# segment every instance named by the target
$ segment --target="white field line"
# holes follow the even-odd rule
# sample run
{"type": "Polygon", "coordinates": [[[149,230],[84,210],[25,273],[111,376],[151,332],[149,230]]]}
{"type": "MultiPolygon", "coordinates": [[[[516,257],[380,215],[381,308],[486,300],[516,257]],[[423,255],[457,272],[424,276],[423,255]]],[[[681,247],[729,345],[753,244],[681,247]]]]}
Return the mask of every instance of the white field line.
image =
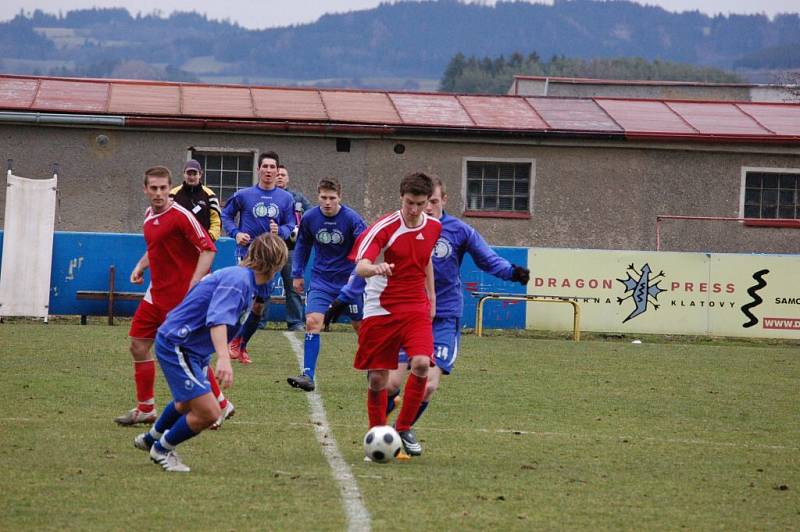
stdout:
{"type": "MultiPolygon", "coordinates": [[[[327,419],[326,413],[321,396],[317,391],[312,392],[304,392],[308,400],[310,409],[310,421],[314,428],[316,437],[331,468],[335,479],[339,486],[344,510],[346,515],[349,532],[367,532],[371,530],[371,517],[365,505],[356,480],[349,466],[340,452],[327,419]]],[[[291,345],[301,369],[303,368],[303,344],[292,332],[284,332],[291,345]]]]}

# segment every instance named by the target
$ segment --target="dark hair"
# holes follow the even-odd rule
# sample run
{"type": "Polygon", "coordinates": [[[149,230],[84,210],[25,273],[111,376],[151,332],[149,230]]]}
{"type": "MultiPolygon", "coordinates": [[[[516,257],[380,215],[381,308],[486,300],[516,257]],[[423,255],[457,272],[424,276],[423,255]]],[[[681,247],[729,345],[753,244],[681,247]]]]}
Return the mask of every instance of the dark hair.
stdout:
{"type": "Polygon", "coordinates": [[[260,153],[258,161],[258,166],[260,167],[264,159],[268,159],[267,158],[275,160],[277,166],[280,164],[279,157],[277,153],[273,151],[266,151],[268,152],[260,153]]]}
{"type": "Polygon", "coordinates": [[[278,164],[278,169],[286,169],[286,166],[282,164],[278,164]]]}
{"type": "Polygon", "coordinates": [[[332,190],[337,192],[337,194],[341,196],[341,185],[339,181],[336,177],[329,177],[323,178],[319,181],[317,189],[318,193],[323,190],[332,190]]]}
{"type": "Polygon", "coordinates": [[[172,176],[171,171],[167,168],[163,166],[154,166],[145,170],[144,175],[144,185],[147,186],[148,184],[148,179],[151,177],[167,178],[170,185],[172,176]]]}
{"type": "Polygon", "coordinates": [[[446,189],[445,185],[441,179],[438,175],[432,174],[430,176],[433,183],[433,188],[434,192],[437,187],[441,188],[441,195],[444,196],[446,195],[446,189]]]}
{"type": "Polygon", "coordinates": [[[429,197],[433,194],[433,182],[430,176],[422,172],[415,172],[405,176],[402,180],[400,186],[400,195],[409,194],[417,196],[422,195],[429,197]]]}

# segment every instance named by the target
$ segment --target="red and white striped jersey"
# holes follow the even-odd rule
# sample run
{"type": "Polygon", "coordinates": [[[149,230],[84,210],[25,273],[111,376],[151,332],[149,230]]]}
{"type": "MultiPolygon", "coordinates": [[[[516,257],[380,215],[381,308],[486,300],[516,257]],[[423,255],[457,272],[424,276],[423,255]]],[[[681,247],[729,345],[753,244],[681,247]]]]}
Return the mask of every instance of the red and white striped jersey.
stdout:
{"type": "Polygon", "coordinates": [[[423,220],[420,226],[412,228],[406,226],[399,210],[382,217],[361,234],[350,253],[350,259],[355,262],[366,258],[375,263],[394,263],[393,275],[389,276],[372,276],[367,279],[365,294],[364,317],[410,312],[430,313],[430,304],[425,287],[426,267],[431,258],[432,252],[441,231],[441,223],[436,219],[423,214],[423,220]]]}
{"type": "Polygon", "coordinates": [[[147,247],[151,281],[144,299],[162,310],[166,313],[181,302],[186,294],[201,251],[216,251],[216,247],[206,231],[189,211],[173,201],[163,213],[153,214],[151,208],[146,209],[143,231],[147,247]]]}

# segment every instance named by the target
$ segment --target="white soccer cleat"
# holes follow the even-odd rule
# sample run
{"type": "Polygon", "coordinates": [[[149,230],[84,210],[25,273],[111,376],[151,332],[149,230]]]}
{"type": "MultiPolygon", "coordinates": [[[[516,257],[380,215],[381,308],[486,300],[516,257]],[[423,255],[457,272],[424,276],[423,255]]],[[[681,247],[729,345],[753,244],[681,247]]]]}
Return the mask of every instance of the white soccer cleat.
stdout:
{"type": "Polygon", "coordinates": [[[153,424],[157,419],[158,415],[156,410],[154,409],[150,412],[142,412],[137,407],[114,419],[116,423],[122,426],[129,426],[137,424],[153,424]]]}
{"type": "Polygon", "coordinates": [[[150,457],[153,462],[159,464],[165,471],[172,472],[189,472],[191,471],[189,467],[182,463],[181,459],[173,450],[166,453],[162,453],[157,450],[157,446],[153,445],[150,449],[150,457]]]}
{"type": "Polygon", "coordinates": [[[216,430],[220,428],[224,421],[232,417],[235,413],[235,408],[232,402],[229,399],[225,408],[222,412],[218,419],[209,427],[209,430],[216,430]]]}
{"type": "Polygon", "coordinates": [[[134,438],[133,444],[135,448],[145,451],[149,451],[151,447],[146,441],[146,437],[147,433],[141,433],[134,438]]]}

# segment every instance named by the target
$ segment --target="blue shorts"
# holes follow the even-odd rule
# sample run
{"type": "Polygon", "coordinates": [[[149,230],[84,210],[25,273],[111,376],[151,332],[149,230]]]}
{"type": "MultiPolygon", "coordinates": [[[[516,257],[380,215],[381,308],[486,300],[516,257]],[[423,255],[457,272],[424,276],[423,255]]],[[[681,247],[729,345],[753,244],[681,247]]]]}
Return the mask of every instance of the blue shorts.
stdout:
{"type": "MultiPolygon", "coordinates": [[[[306,313],[319,313],[323,314],[327,311],[329,306],[339,294],[339,290],[333,291],[328,291],[317,287],[313,287],[307,292],[306,303],[306,313]]],[[[347,305],[343,314],[348,316],[351,321],[361,321],[363,317],[363,298],[355,303],[347,305]]]]}
{"type": "Polygon", "coordinates": [[[159,333],[155,340],[155,353],[162,371],[175,401],[180,402],[185,402],[211,392],[211,388],[207,375],[207,371],[212,354],[202,355],[172,344],[159,333]]]}
{"type": "MultiPolygon", "coordinates": [[[[434,318],[433,323],[434,351],[434,359],[436,364],[444,374],[450,374],[452,370],[458,355],[461,331],[460,322],[460,318],[454,317],[446,318],[434,318]]],[[[409,360],[405,351],[401,350],[398,358],[399,364],[408,364],[409,360]]]]}

